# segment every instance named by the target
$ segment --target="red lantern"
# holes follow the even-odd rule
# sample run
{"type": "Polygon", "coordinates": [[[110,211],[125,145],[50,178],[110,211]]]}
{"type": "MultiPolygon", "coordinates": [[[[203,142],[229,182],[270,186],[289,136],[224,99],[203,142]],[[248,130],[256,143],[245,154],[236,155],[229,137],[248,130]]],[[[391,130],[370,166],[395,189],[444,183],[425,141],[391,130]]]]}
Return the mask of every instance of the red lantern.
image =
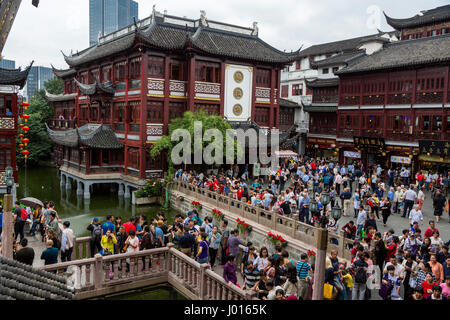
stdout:
{"type": "Polygon", "coordinates": [[[22,130],[24,128],[24,124],[19,124],[19,126],[22,130]]]}
{"type": "Polygon", "coordinates": [[[23,156],[24,154],[25,160],[26,161],[27,160],[27,156],[31,153],[29,151],[25,150],[23,151],[22,152],[23,156]]]}
{"type": "Polygon", "coordinates": [[[22,118],[26,120],[24,121],[27,122],[27,120],[31,117],[28,115],[24,114],[23,113],[22,118]]]}
{"type": "Polygon", "coordinates": [[[19,144],[19,146],[21,149],[22,150],[23,150],[24,144],[19,144]]]}
{"type": "Polygon", "coordinates": [[[24,134],[19,134],[19,138],[23,139],[24,138],[24,134]]]}
{"type": "Polygon", "coordinates": [[[27,146],[27,145],[30,140],[28,138],[24,138],[22,141],[24,142],[25,146],[27,146]]]}
{"type": "Polygon", "coordinates": [[[24,102],[21,104],[22,108],[23,106],[26,111],[27,109],[27,108],[30,104],[28,102],[24,102]]]}
{"type": "Polygon", "coordinates": [[[28,126],[24,126],[22,129],[26,132],[30,129],[28,126]]]}

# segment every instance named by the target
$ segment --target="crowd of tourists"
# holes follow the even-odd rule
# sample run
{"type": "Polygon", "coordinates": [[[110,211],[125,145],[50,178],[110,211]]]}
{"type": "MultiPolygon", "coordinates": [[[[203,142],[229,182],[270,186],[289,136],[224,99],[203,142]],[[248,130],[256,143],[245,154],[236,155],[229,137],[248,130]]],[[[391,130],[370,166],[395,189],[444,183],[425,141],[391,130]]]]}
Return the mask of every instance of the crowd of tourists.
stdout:
{"type": "MultiPolygon", "coordinates": [[[[175,175],[176,179],[245,201],[280,215],[296,217],[302,222],[313,225],[325,221],[329,232],[339,233],[341,229],[345,237],[352,240],[347,248],[351,253],[351,261],[340,260],[335,250],[326,259],[324,297],[328,299],[347,300],[371,299],[375,287],[381,299],[434,299],[448,299],[450,291],[450,256],[448,252],[449,240],[441,238],[438,227],[442,215],[449,211],[448,187],[450,174],[439,174],[420,171],[412,178],[408,168],[383,169],[379,166],[364,168],[360,162],[346,165],[309,158],[290,158],[263,179],[250,179],[247,168],[240,172],[238,167],[231,167],[216,174],[198,173],[178,170],[175,175]],[[386,224],[390,215],[399,215],[405,219],[404,230],[390,230],[381,234],[376,224],[386,224]],[[426,230],[422,211],[425,198],[424,190],[430,190],[435,220],[429,220],[426,230]],[[338,216],[331,214],[336,204],[343,208],[343,215],[355,218],[341,227],[338,216]],[[310,205],[315,202],[316,210],[310,212],[310,205]]],[[[171,224],[162,212],[150,220],[144,215],[125,219],[108,215],[105,222],[95,217],[87,226],[90,236],[90,254],[109,255],[163,247],[170,242],[183,253],[198,262],[208,264],[211,269],[221,273],[225,282],[232,286],[255,292],[258,298],[271,300],[312,299],[314,279],[314,257],[304,253],[297,262],[280,245],[273,250],[267,247],[256,248],[253,243],[243,240],[237,229],[231,229],[226,219],[219,221],[210,216],[201,217],[195,208],[183,215],[177,214],[171,224]]],[[[15,259],[29,264],[33,263],[34,255],[24,235],[24,221],[31,218],[30,236],[34,236],[39,229],[41,240],[47,245],[41,256],[46,265],[71,260],[74,243],[74,234],[68,221],[61,222],[52,202],[45,202],[43,208],[23,209],[18,202],[14,211],[14,231],[16,239],[20,236],[20,244],[15,244],[15,259]]]]}
{"type": "MultiPolygon", "coordinates": [[[[346,165],[307,157],[288,159],[266,177],[250,179],[248,169],[241,169],[237,166],[212,174],[178,170],[174,176],[177,180],[234,198],[285,216],[296,217],[302,222],[313,225],[319,223],[322,216],[326,217],[328,231],[338,234],[342,231],[345,237],[354,240],[348,247],[353,259],[348,265],[339,262],[336,251],[327,259],[324,294],[330,299],[371,299],[372,287],[380,288],[378,294],[383,299],[446,299],[450,291],[450,256],[448,252],[449,238],[442,239],[437,226],[445,213],[449,213],[449,194],[450,172],[442,173],[419,171],[412,177],[409,168],[403,167],[384,169],[379,164],[365,169],[360,160],[346,165]],[[390,230],[380,233],[376,223],[386,226],[390,215],[398,215],[406,220],[403,230],[390,230]],[[425,231],[423,209],[425,191],[430,191],[434,220],[430,220],[425,231]],[[331,213],[336,204],[342,208],[343,215],[355,218],[342,226],[338,217],[331,213]],[[313,213],[308,209],[313,201],[318,207],[313,213]],[[328,203],[322,203],[324,194],[328,195],[328,203]],[[370,285],[377,282],[378,286],[370,285]]],[[[224,279],[236,283],[231,264],[244,275],[245,286],[248,278],[255,280],[250,287],[255,291],[269,269],[273,268],[281,275],[275,286],[287,283],[289,264],[298,265],[297,276],[300,286],[309,284],[309,297],[311,293],[312,272],[306,279],[304,267],[308,262],[306,256],[296,263],[287,256],[266,266],[254,265],[249,269],[246,261],[239,267],[233,259],[224,270],[224,279]],[[246,272],[250,272],[249,277],[245,277],[246,272]]],[[[245,248],[250,254],[251,260],[257,259],[256,249],[250,245],[245,248]]],[[[312,271],[315,265],[311,264],[307,270],[312,271]]],[[[269,284],[275,280],[268,278],[269,284]]],[[[233,254],[229,259],[237,258],[233,254]]],[[[306,296],[298,294],[297,298],[306,296]]]]}

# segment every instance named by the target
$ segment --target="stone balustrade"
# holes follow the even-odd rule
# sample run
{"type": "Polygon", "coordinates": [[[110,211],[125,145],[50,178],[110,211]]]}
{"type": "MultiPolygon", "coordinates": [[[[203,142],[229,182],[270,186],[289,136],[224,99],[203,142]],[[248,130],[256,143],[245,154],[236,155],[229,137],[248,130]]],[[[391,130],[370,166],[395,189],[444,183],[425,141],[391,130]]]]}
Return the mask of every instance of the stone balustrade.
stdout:
{"type": "MultiPolygon", "coordinates": [[[[171,242],[167,247],[107,256],[97,255],[93,258],[79,259],[67,262],[44,266],[41,269],[55,273],[59,275],[69,277],[74,285],[76,294],[78,299],[94,298],[119,292],[162,283],[169,283],[188,298],[195,300],[249,300],[256,299],[256,292],[246,292],[235,286],[229,286],[219,275],[208,269],[208,264],[200,264],[178,251],[171,242]]],[[[83,250],[84,246],[89,243],[89,237],[75,239],[75,250],[80,258],[89,253],[88,249],[83,250]]]]}
{"type": "MultiPolygon", "coordinates": [[[[241,217],[246,220],[252,221],[258,224],[266,227],[275,232],[281,233],[309,246],[315,247],[317,243],[318,230],[319,228],[299,221],[291,217],[283,216],[256,206],[249,204],[245,201],[238,200],[233,198],[204,188],[200,188],[181,181],[173,181],[172,188],[193,198],[198,201],[204,201],[214,208],[221,210],[225,210],[241,217]]],[[[327,251],[337,250],[340,257],[350,261],[352,257],[348,245],[353,243],[353,240],[344,237],[342,231],[338,234],[329,232],[328,236],[329,242],[327,251]],[[338,246],[332,242],[338,243],[338,246]]]]}

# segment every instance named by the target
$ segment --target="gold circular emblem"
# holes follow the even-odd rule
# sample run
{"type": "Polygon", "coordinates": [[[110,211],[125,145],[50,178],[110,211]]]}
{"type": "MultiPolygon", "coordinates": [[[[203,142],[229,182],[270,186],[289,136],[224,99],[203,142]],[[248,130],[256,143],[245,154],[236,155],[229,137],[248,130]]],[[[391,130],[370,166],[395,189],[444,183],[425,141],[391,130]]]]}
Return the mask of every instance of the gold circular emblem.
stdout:
{"type": "Polygon", "coordinates": [[[236,71],[234,74],[234,78],[235,82],[240,83],[243,81],[244,76],[242,72],[240,71],[236,71]]]}
{"type": "Polygon", "coordinates": [[[242,111],[242,106],[239,104],[237,104],[233,106],[233,111],[234,115],[239,116],[241,115],[243,110],[242,111]]]}
{"type": "Polygon", "coordinates": [[[241,88],[237,87],[238,88],[235,88],[233,92],[234,98],[238,100],[242,98],[243,94],[243,90],[241,88]]]}

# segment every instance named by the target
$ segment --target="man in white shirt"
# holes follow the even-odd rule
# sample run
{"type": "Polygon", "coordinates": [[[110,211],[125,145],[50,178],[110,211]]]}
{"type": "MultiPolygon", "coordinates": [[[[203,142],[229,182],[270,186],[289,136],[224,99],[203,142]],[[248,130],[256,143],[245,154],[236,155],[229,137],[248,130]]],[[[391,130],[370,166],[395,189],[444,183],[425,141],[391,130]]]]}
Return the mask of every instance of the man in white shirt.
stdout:
{"type": "Polygon", "coordinates": [[[419,208],[419,204],[415,204],[413,208],[410,212],[409,215],[409,222],[411,226],[415,223],[413,222],[421,223],[422,227],[423,225],[423,216],[422,212],[419,208]]]}
{"type": "Polygon", "coordinates": [[[403,266],[397,262],[397,258],[395,256],[391,256],[390,258],[390,262],[386,263],[385,267],[384,268],[383,273],[388,273],[387,268],[390,264],[391,265],[395,267],[394,275],[397,276],[403,280],[405,275],[405,273],[404,275],[405,270],[403,266]]]}
{"type": "Polygon", "coordinates": [[[416,193],[412,188],[412,186],[405,192],[404,196],[405,200],[404,205],[404,212],[402,216],[402,217],[406,217],[409,208],[411,210],[417,198],[417,194],[416,193]]]}

